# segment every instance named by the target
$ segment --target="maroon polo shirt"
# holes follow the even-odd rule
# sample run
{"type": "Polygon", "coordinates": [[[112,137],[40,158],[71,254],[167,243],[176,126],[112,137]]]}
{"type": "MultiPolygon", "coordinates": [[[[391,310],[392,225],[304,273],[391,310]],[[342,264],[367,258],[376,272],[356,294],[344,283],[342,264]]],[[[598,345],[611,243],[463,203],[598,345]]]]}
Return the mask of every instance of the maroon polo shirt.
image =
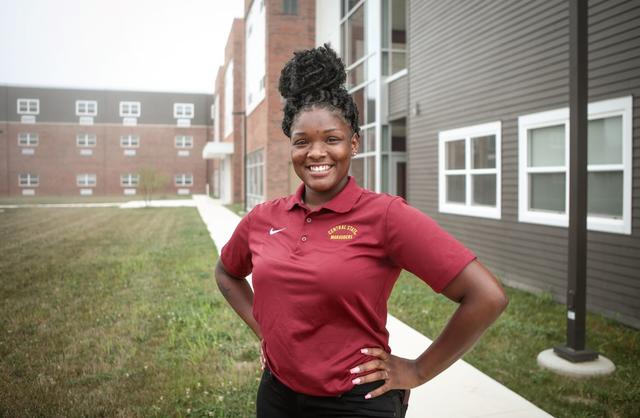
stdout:
{"type": "Polygon", "coordinates": [[[268,367],[279,380],[297,392],[320,396],[334,396],[353,389],[351,368],[371,359],[359,351],[365,347],[380,347],[390,352],[386,323],[388,298],[402,268],[413,273],[439,293],[475,256],[422,212],[408,205],[402,198],[361,189],[351,176],[343,190],[320,208],[312,211],[302,201],[304,185],[300,186],[296,194],[260,204],[242,219],[230,240],[221,250],[221,263],[232,276],[244,277],[253,272],[254,301],[253,314],[259,324],[264,339],[263,348],[268,367]]]}

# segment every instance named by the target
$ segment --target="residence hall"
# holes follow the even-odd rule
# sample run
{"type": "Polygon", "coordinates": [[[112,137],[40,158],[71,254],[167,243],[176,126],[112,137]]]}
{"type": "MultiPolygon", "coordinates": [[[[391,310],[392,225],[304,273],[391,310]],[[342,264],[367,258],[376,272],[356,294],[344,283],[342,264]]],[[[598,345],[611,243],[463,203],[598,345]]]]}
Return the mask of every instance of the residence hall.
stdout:
{"type": "MultiPolygon", "coordinates": [[[[351,170],[361,185],[373,190],[404,195],[412,205],[426,212],[476,253],[507,284],[536,292],[547,292],[560,302],[566,302],[568,247],[569,4],[566,0],[493,2],[392,0],[317,0],[316,5],[316,46],[328,42],[338,47],[348,69],[348,83],[360,110],[364,134],[362,151],[351,170]]],[[[589,1],[589,46],[588,169],[587,308],[640,328],[640,93],[640,2],[612,1],[589,1]]]]}
{"type": "Polygon", "coordinates": [[[44,196],[139,195],[140,171],[147,168],[155,171],[166,179],[165,188],[157,192],[169,195],[184,195],[206,192],[206,164],[202,157],[202,151],[210,134],[212,95],[199,94],[79,89],[0,85],[0,196],[44,196]]]}

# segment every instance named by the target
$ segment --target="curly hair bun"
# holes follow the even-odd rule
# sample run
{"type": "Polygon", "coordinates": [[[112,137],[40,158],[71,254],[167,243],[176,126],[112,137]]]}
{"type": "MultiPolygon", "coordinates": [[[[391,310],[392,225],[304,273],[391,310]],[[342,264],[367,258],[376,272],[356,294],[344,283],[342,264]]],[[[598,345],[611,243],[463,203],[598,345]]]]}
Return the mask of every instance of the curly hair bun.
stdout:
{"type": "Polygon", "coordinates": [[[333,90],[342,88],[346,80],[346,75],[343,62],[329,44],[324,44],[324,46],[307,50],[294,52],[294,56],[285,66],[282,70],[279,83],[279,90],[281,95],[286,99],[296,98],[321,90],[333,90]]]}
{"type": "Polygon", "coordinates": [[[344,64],[328,43],[313,49],[295,52],[293,57],[287,62],[281,72],[279,83],[279,92],[285,100],[284,113],[282,128],[285,135],[290,137],[291,126],[300,112],[316,106],[322,107],[338,112],[351,127],[354,133],[359,133],[359,116],[357,106],[345,88],[346,74],[344,64]]]}

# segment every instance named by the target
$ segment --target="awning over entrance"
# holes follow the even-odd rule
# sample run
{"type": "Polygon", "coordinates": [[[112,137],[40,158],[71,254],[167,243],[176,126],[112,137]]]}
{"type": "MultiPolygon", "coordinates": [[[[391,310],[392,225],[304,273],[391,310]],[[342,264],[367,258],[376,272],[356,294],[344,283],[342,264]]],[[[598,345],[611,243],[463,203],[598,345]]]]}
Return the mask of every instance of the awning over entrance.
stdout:
{"type": "Polygon", "coordinates": [[[202,152],[203,159],[222,159],[229,155],[234,154],[234,143],[230,142],[218,142],[215,141],[211,142],[207,142],[202,152]]]}

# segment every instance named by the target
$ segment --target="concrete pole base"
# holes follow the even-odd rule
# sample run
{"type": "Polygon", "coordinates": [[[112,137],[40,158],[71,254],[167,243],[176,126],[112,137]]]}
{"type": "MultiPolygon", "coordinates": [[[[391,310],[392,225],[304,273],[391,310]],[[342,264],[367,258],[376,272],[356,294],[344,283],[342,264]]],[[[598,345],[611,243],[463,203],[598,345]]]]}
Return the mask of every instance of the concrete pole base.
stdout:
{"type": "Polygon", "coordinates": [[[585,378],[590,377],[607,375],[615,372],[615,365],[610,360],[600,354],[596,360],[577,363],[573,363],[558,356],[552,348],[539,353],[537,357],[537,362],[540,367],[550,370],[558,374],[571,377],[585,378]]]}

